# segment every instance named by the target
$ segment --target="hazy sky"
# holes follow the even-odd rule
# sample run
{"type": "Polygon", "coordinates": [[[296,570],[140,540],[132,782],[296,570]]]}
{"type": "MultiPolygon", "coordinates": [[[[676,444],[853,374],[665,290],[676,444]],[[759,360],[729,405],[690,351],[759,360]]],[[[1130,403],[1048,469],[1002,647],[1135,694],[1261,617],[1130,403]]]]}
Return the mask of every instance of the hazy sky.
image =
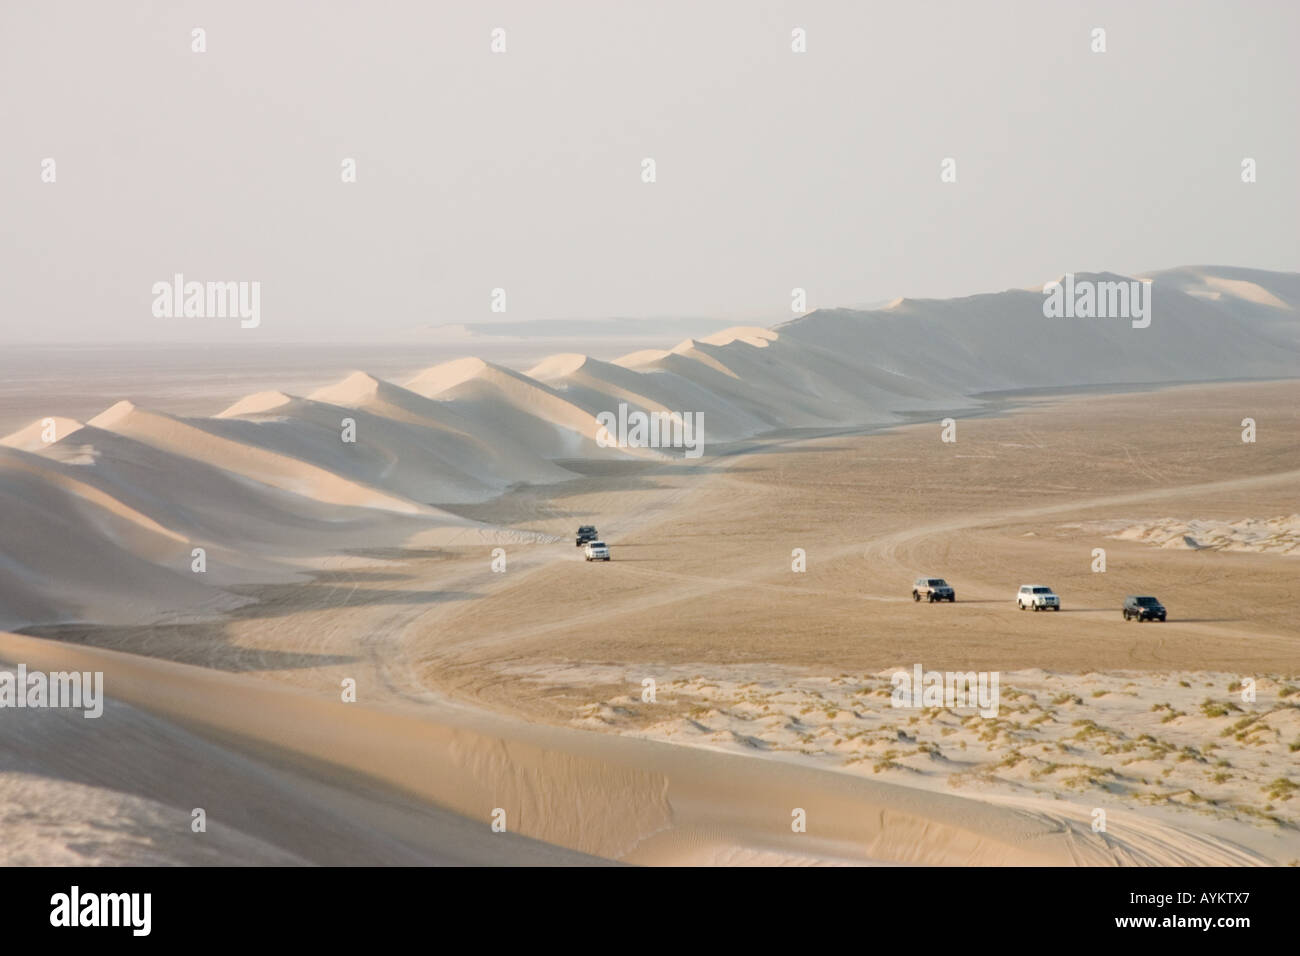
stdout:
{"type": "Polygon", "coordinates": [[[803,2],[585,2],[141,2],[6,0],[0,4],[0,342],[363,339],[424,325],[509,318],[699,315],[774,322],[790,316],[790,289],[807,288],[809,309],[907,296],[950,296],[1035,284],[1068,270],[1144,271],[1195,262],[1300,269],[1300,4],[1293,2],[803,2]],[[261,327],[248,331],[230,318],[155,318],[152,285],[180,271],[187,279],[261,282],[261,327]],[[494,287],[507,289],[507,315],[489,312],[494,287]],[[1241,183],[1242,158],[1256,159],[1258,182],[1241,183]],[[791,52],[792,29],[807,29],[807,53],[791,52]],[[1092,28],[1105,28],[1107,52],[1090,52],[1092,28]],[[956,159],[957,182],[939,181],[943,158],[956,159]],[[489,51],[494,27],[506,30],[507,53],[489,51]],[[341,183],[341,162],[356,158],[357,183],[341,183]],[[206,30],[206,53],[191,52],[193,27],[206,30]],[[642,159],[655,159],[657,182],[642,183],[642,159]],[[41,182],[43,159],[56,160],[56,183],[41,182]]]}

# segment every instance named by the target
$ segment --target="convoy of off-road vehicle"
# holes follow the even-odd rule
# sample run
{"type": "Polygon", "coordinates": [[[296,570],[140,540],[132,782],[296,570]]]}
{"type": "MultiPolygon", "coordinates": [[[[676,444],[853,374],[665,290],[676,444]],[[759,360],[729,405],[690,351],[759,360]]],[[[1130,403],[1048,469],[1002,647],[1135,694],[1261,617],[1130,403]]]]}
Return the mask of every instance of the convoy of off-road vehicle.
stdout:
{"type": "MultiPolygon", "coordinates": [[[[1018,610],[1047,611],[1061,611],[1061,598],[1047,585],[1020,585],[1015,598],[1018,610]]],[[[1156,621],[1163,622],[1167,621],[1167,610],[1155,597],[1130,595],[1124,598],[1122,613],[1125,621],[1134,620],[1139,622],[1156,621]]],[[[914,602],[926,601],[931,604],[940,601],[955,602],[955,588],[942,578],[926,576],[914,579],[911,595],[914,602]]]]}
{"type": "MultiPolygon", "coordinates": [[[[1058,595],[1047,585],[1021,585],[1015,597],[1018,610],[1049,611],[1061,611],[1061,601],[1058,595]]],[[[942,577],[923,576],[914,579],[911,595],[914,602],[956,602],[956,589],[942,577]]],[[[1124,598],[1122,612],[1124,620],[1151,621],[1165,622],[1168,618],[1166,608],[1154,597],[1129,595],[1124,598]]],[[[610,561],[611,557],[608,545],[599,540],[596,526],[582,525],[577,529],[575,545],[584,548],[585,561],[610,561]]]]}
{"type": "Polygon", "coordinates": [[[591,525],[583,525],[577,529],[575,545],[584,548],[585,561],[610,561],[610,552],[608,546],[603,542],[599,541],[597,529],[591,525]]]}

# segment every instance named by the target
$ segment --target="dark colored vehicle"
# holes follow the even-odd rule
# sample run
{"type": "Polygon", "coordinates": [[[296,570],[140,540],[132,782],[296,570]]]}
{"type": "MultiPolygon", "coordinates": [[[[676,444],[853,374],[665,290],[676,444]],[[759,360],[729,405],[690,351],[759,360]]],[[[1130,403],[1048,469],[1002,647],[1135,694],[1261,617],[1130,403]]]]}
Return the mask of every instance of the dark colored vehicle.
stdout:
{"type": "Polygon", "coordinates": [[[1150,621],[1156,621],[1165,622],[1167,618],[1166,608],[1153,596],[1125,596],[1122,613],[1125,620],[1135,619],[1139,622],[1150,621]]]}
{"type": "Polygon", "coordinates": [[[944,601],[955,602],[955,590],[943,578],[918,578],[914,583],[912,594],[914,601],[920,602],[923,598],[932,603],[936,601],[944,601]]]}
{"type": "Polygon", "coordinates": [[[576,536],[575,546],[581,547],[589,542],[597,539],[598,535],[595,526],[585,525],[578,528],[576,536]]]}

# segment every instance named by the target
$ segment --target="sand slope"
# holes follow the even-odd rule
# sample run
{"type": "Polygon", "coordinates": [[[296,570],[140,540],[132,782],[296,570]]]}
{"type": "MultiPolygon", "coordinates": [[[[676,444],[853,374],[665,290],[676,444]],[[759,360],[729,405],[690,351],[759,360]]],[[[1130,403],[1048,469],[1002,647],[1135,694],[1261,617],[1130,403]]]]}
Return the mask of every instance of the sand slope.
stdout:
{"type": "Polygon", "coordinates": [[[230,606],[188,572],[189,547],[185,539],[120,500],[53,467],[36,456],[0,448],[0,510],[4,515],[3,540],[10,545],[0,553],[0,621],[74,621],[123,622],[168,614],[230,606]]]}
{"type": "MultiPolygon", "coordinates": [[[[1109,834],[1093,834],[1086,818],[1046,805],[1001,805],[815,770],[798,765],[532,725],[449,708],[413,713],[334,700],[266,682],[174,663],[0,633],[0,658],[18,658],[48,670],[100,670],[117,701],[151,714],[171,738],[173,721],[270,757],[297,784],[281,788],[276,812],[303,810],[300,824],[268,826],[254,798],[269,785],[251,774],[205,774],[175,799],[210,805],[232,852],[256,859],[337,861],[361,825],[407,844],[407,862],[429,847],[473,846],[474,857],[489,862],[508,851],[515,862],[574,862],[567,850],[635,863],[826,862],[963,865],[1249,864],[1263,860],[1248,850],[1208,836],[1194,839],[1149,820],[1113,825],[1109,834]],[[308,782],[355,780],[348,822],[337,841],[314,838],[324,803],[308,782]],[[452,813],[432,829],[429,822],[393,811],[405,799],[452,813]],[[509,833],[491,834],[491,816],[504,809],[509,833]],[[806,813],[806,833],[790,827],[796,808],[806,813]]],[[[170,852],[195,854],[179,834],[170,852]]],[[[369,855],[383,844],[372,835],[360,848],[369,855]]],[[[237,758],[212,753],[208,759],[232,762],[237,758]]],[[[123,752],[120,770],[134,757],[123,752]]],[[[154,773],[158,762],[143,754],[154,773]]]]}

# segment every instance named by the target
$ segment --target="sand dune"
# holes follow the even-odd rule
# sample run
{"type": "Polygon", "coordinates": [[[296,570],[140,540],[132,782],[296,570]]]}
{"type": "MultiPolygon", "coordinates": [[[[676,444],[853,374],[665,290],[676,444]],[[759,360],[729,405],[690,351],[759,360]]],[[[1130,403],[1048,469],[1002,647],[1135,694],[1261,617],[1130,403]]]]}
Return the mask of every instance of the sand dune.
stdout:
{"type": "Polygon", "coordinates": [[[486,460],[478,443],[470,435],[441,428],[434,423],[415,425],[376,415],[360,407],[348,407],[305,398],[294,398],[262,411],[225,412],[202,425],[205,430],[242,443],[284,455],[369,488],[380,489],[402,499],[425,503],[481,500],[501,491],[508,482],[492,477],[491,460],[486,460]],[[344,428],[351,428],[353,441],[343,442],[344,428]]]}
{"type": "Polygon", "coordinates": [[[114,498],[190,542],[239,549],[249,554],[292,557],[327,549],[341,531],[353,538],[365,538],[365,529],[381,522],[392,513],[327,503],[268,484],[251,481],[237,471],[227,470],[221,457],[175,453],[118,433],[87,426],[68,441],[57,443],[31,459],[31,467],[40,467],[49,481],[58,482],[69,476],[114,498]]]}
{"type": "Polygon", "coordinates": [[[82,423],[74,419],[59,417],[52,417],[47,419],[37,420],[25,427],[0,439],[0,446],[15,448],[27,451],[36,451],[66,437],[82,427],[82,423]]]}
{"type": "Polygon", "coordinates": [[[246,602],[221,590],[234,584],[292,582],[326,561],[336,562],[340,550],[395,547],[419,534],[424,547],[457,540],[520,540],[518,532],[498,534],[480,523],[388,495],[278,451],[259,461],[255,445],[212,435],[197,427],[175,423],[175,431],[199,438],[188,445],[174,440],[162,441],[135,421],[132,436],[88,425],[34,454],[0,447],[0,496],[8,502],[4,553],[0,555],[0,619],[6,626],[68,622],[128,623],[208,614],[246,602]],[[318,497],[305,492],[325,479],[354,494],[357,503],[347,503],[346,493],[318,497]],[[193,549],[205,550],[203,572],[193,571],[193,549]],[[257,467],[228,453],[248,448],[257,467]],[[403,510],[368,506],[374,501],[399,501],[403,510]]]}
{"type": "MultiPolygon", "coordinates": [[[[1052,387],[1068,384],[1210,380],[1239,377],[1290,377],[1297,367],[1300,322],[1295,273],[1250,272],[1257,294],[1208,299],[1188,292],[1239,274],[1241,270],[1206,267],[1151,273],[1152,321],[1147,329],[1133,329],[1125,319],[1044,318],[1042,290],[1015,290],[951,300],[902,300],[887,309],[861,312],[838,310],[819,311],[777,327],[783,337],[846,354],[872,352],[879,364],[922,376],[926,365],[942,371],[944,379],[965,392],[1003,388],[1052,387]],[[1261,294],[1281,305],[1260,305],[1261,294]]],[[[1076,273],[1076,280],[1126,281],[1129,277],[1112,274],[1076,273]]]]}
{"type": "Polygon", "coordinates": [[[649,374],[663,376],[667,382],[689,382],[695,388],[714,393],[765,422],[768,429],[795,427],[832,427],[846,423],[880,423],[895,420],[900,410],[958,408],[967,402],[938,375],[916,379],[864,360],[809,347],[769,330],[768,337],[740,334],[750,331],[743,328],[703,340],[687,340],[669,351],[634,353],[619,359],[615,364],[649,374]]]}
{"type": "Polygon", "coordinates": [[[1215,300],[1225,310],[1249,320],[1253,333],[1270,341],[1287,351],[1300,346],[1300,324],[1296,320],[1296,309],[1300,301],[1300,273],[1280,273],[1236,267],[1212,266],[1190,266],[1152,273],[1153,280],[1187,294],[1215,300]]]}
{"type": "Polygon", "coordinates": [[[85,482],[60,472],[32,454],[6,450],[0,454],[0,510],[4,515],[3,540],[9,545],[0,556],[0,625],[15,626],[33,621],[124,622],[227,608],[233,605],[188,573],[189,547],[185,539],[118,499],[85,482]]]}
{"type": "Polygon", "coordinates": [[[551,459],[653,457],[653,453],[643,449],[602,448],[597,442],[597,423],[592,413],[576,404],[552,387],[518,372],[477,359],[461,359],[428,369],[406,383],[406,387],[419,395],[455,403],[457,410],[473,421],[475,429],[482,435],[498,435],[515,441],[532,453],[551,459]]]}
{"type": "Polygon", "coordinates": [[[456,443],[447,452],[477,480],[495,491],[517,481],[542,482],[565,480],[571,473],[542,456],[528,453],[519,441],[509,440],[510,436],[495,432],[484,434],[472,419],[462,414],[454,402],[434,400],[363,372],[356,372],[336,385],[315,391],[310,397],[315,400],[368,411],[377,416],[420,428],[434,430],[439,437],[456,443]]]}
{"type": "Polygon", "coordinates": [[[743,403],[732,401],[684,378],[643,374],[613,363],[603,362],[584,355],[567,354],[553,356],[528,371],[529,376],[546,383],[593,416],[603,411],[616,411],[621,403],[626,403],[630,409],[651,413],[692,412],[703,414],[707,436],[713,441],[729,441],[755,434],[771,426],[743,403]]]}
{"type": "Polygon", "coordinates": [[[404,514],[417,514],[421,509],[412,502],[388,495],[346,479],[336,471],[317,467],[283,453],[264,449],[222,436],[198,419],[192,422],[140,409],[124,400],[90,420],[87,425],[117,433],[172,453],[220,462],[222,468],[258,482],[328,503],[388,510],[404,514]]]}

